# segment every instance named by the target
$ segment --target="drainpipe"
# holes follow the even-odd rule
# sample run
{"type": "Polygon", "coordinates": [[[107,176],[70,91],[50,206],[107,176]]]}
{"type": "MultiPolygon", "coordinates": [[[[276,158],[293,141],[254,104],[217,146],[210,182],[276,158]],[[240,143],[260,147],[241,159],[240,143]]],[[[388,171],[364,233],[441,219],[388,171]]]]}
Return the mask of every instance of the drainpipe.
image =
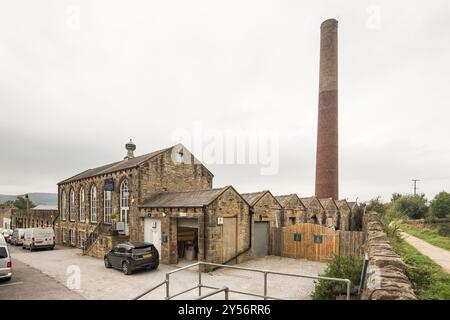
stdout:
{"type": "Polygon", "coordinates": [[[203,257],[205,262],[207,261],[206,259],[207,243],[207,239],[206,235],[207,229],[207,218],[208,220],[207,213],[207,207],[205,204],[202,209],[203,213],[203,257]]]}

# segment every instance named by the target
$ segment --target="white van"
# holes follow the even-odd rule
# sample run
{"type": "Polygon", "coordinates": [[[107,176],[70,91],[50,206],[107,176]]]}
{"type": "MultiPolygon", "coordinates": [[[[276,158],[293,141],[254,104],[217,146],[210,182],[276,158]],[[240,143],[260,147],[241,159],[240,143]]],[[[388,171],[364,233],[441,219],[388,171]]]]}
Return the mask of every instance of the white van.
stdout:
{"type": "Polygon", "coordinates": [[[55,234],[53,228],[26,228],[25,231],[22,248],[25,249],[30,249],[31,252],[35,249],[49,249],[53,250],[55,245],[55,234]]]}
{"type": "Polygon", "coordinates": [[[23,241],[25,232],[25,229],[23,228],[17,228],[13,230],[13,231],[10,242],[11,244],[16,246],[19,245],[23,245],[23,241]]]}
{"type": "Polygon", "coordinates": [[[11,279],[12,275],[12,264],[11,259],[7,245],[3,235],[0,234],[0,279],[5,280],[7,281],[11,279]]]}

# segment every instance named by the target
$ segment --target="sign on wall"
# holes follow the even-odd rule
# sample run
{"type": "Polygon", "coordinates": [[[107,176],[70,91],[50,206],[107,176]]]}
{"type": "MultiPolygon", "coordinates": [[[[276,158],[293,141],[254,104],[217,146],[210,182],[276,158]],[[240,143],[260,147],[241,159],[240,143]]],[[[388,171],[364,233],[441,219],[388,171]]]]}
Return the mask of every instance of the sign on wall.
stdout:
{"type": "Polygon", "coordinates": [[[114,180],[112,179],[106,179],[104,182],[104,191],[114,191],[114,180]]]}
{"type": "Polygon", "coordinates": [[[218,217],[217,220],[217,224],[219,225],[223,225],[224,222],[223,217],[218,217]]]}
{"type": "Polygon", "coordinates": [[[318,244],[322,244],[323,242],[323,236],[321,235],[314,235],[314,243],[318,244]]]}

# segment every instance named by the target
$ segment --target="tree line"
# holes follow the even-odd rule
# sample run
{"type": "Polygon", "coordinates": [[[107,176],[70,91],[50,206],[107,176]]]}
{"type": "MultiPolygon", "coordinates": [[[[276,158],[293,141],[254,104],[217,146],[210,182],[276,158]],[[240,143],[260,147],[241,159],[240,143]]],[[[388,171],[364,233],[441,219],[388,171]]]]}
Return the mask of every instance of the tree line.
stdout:
{"type": "Polygon", "coordinates": [[[14,208],[25,210],[28,208],[30,209],[36,207],[36,206],[30,198],[26,195],[24,196],[18,196],[17,195],[16,200],[9,200],[4,202],[4,205],[11,207],[16,207],[14,208]]]}
{"type": "Polygon", "coordinates": [[[393,218],[396,217],[407,217],[410,219],[429,219],[450,218],[450,193],[443,191],[438,194],[430,201],[426,198],[424,194],[414,195],[403,195],[398,193],[394,193],[391,198],[390,202],[384,204],[381,200],[381,197],[377,197],[369,201],[366,208],[367,211],[375,211],[393,218]]]}

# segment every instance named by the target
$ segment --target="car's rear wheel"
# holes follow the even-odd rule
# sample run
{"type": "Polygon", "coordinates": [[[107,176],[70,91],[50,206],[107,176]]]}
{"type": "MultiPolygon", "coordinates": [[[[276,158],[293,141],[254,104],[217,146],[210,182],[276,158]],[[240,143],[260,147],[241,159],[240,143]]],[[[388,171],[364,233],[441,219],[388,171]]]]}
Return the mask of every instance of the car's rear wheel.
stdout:
{"type": "Polygon", "coordinates": [[[8,277],[3,279],[6,281],[10,281],[11,279],[11,277],[8,277]]]}
{"type": "Polygon", "coordinates": [[[111,268],[112,267],[110,262],[109,262],[108,258],[104,258],[104,264],[106,268],[111,268]]]}
{"type": "Polygon", "coordinates": [[[125,275],[130,275],[132,272],[129,262],[125,261],[126,262],[123,262],[122,266],[122,270],[125,275]]]}

